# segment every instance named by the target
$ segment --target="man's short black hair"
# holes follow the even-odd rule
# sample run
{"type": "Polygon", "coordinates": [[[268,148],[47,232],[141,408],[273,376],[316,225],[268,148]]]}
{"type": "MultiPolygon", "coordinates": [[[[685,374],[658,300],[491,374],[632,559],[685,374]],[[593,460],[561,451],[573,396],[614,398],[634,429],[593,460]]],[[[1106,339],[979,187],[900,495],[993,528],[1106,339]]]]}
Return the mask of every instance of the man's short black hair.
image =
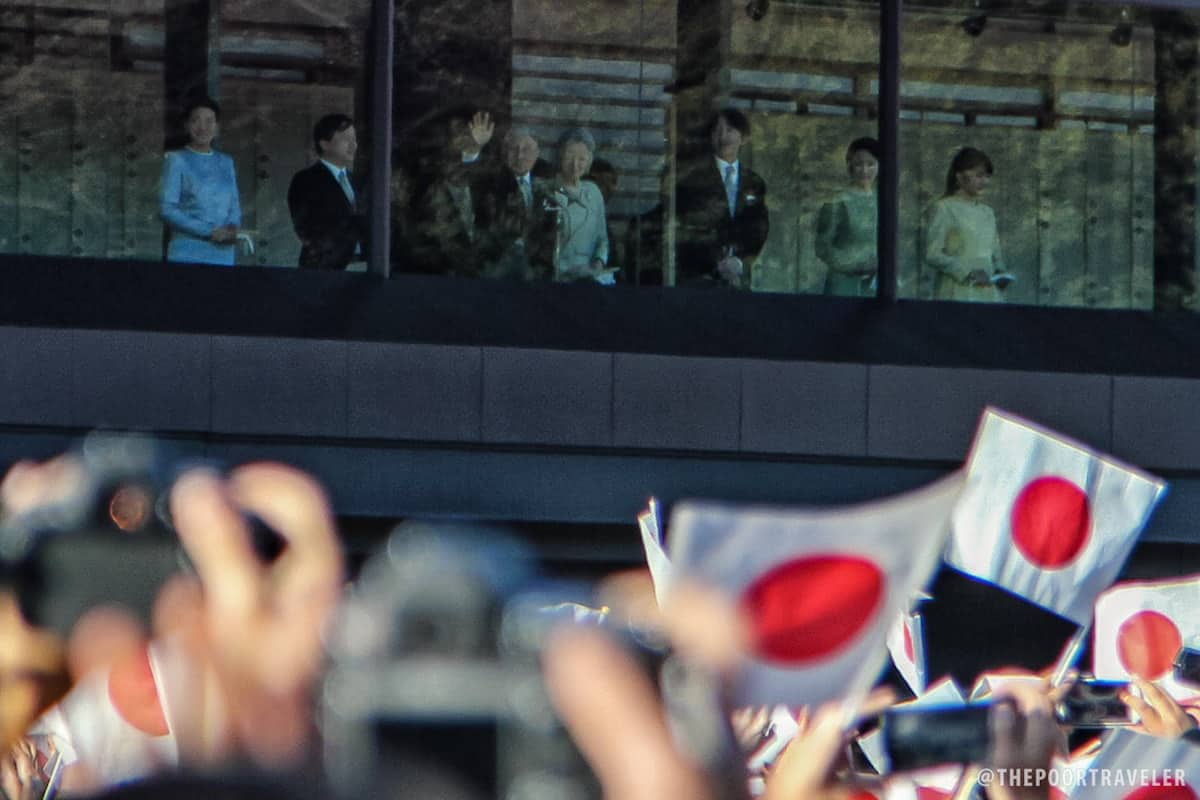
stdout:
{"type": "Polygon", "coordinates": [[[332,139],[336,134],[353,126],[355,121],[345,114],[335,113],[322,117],[315,125],[313,129],[313,142],[318,157],[324,152],[320,143],[332,139]]]}
{"type": "Polygon", "coordinates": [[[724,108],[717,112],[712,118],[707,129],[707,135],[711,136],[712,132],[715,128],[719,120],[724,119],[728,125],[741,133],[743,138],[749,138],[751,133],[751,127],[749,119],[741,110],[733,108],[724,108]]]}

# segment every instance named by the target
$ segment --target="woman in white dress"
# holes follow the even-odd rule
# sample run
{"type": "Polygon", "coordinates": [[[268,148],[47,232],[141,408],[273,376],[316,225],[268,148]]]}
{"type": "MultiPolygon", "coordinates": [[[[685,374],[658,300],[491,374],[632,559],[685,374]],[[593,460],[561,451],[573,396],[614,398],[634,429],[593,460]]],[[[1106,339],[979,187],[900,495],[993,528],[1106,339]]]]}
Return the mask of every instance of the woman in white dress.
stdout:
{"type": "Polygon", "coordinates": [[[966,146],[956,154],[949,168],[944,196],[933,204],[926,232],[926,264],[936,271],[934,299],[984,302],[1003,302],[1002,289],[1010,279],[1004,266],[994,210],[981,199],[995,170],[986,153],[966,146]]]}

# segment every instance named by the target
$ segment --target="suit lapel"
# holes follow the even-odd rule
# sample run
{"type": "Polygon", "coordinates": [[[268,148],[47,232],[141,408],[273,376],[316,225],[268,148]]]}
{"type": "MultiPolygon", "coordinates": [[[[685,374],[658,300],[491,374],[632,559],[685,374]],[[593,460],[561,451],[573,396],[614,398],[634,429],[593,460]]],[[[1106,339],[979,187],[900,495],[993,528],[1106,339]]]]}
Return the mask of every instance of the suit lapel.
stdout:
{"type": "Polygon", "coordinates": [[[319,161],[313,166],[317,169],[324,175],[324,179],[328,186],[328,191],[333,192],[340,201],[344,208],[353,214],[356,209],[350,202],[340,184],[331,171],[327,168],[323,162],[319,161]]]}

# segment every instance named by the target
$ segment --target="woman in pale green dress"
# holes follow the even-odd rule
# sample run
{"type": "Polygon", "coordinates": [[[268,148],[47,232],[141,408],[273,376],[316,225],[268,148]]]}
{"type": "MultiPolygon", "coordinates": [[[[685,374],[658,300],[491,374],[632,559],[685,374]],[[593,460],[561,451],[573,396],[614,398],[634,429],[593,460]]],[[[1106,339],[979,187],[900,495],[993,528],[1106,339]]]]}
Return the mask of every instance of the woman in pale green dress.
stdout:
{"type": "Polygon", "coordinates": [[[815,245],[816,254],[828,267],[825,288],[825,294],[856,296],[874,296],[877,270],[877,193],[875,183],[878,174],[880,150],[878,142],[869,136],[854,140],[848,147],[845,159],[851,185],[836,197],[822,206],[818,215],[815,245]]]}
{"type": "Polygon", "coordinates": [[[957,153],[949,167],[945,195],[933,204],[926,232],[926,264],[935,271],[934,299],[982,302],[1003,302],[1002,289],[1011,278],[1004,267],[994,210],[981,199],[993,175],[993,166],[986,154],[979,150],[967,147],[957,153]]]}

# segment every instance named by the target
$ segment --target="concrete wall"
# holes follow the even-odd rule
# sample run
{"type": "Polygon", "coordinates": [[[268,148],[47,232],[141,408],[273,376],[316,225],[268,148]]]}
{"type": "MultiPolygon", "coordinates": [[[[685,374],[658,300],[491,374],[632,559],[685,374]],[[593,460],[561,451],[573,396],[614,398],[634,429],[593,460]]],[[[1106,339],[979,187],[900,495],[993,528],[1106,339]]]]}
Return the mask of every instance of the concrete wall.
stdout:
{"type": "Polygon", "coordinates": [[[865,499],[918,485],[962,462],[982,407],[995,403],[1171,478],[1174,490],[1147,535],[1154,540],[1200,541],[1192,523],[1200,505],[1200,429],[1190,420],[1200,400],[1200,380],[950,368],[699,358],[636,354],[34,328],[0,328],[0,459],[50,455],[83,431],[97,426],[154,430],[177,442],[183,451],[232,461],[276,457],[304,466],[329,483],[339,513],[389,516],[419,513],[505,519],[611,522],[629,521],[650,493],[671,499],[692,495],[755,501],[830,504],[865,499]]]}

